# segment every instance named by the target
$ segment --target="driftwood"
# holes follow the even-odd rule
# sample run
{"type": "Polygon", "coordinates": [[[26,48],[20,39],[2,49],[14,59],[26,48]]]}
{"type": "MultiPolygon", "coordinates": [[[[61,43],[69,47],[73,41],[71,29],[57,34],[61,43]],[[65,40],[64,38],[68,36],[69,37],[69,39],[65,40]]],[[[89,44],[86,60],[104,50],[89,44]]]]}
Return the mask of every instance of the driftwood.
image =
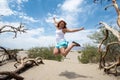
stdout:
{"type": "Polygon", "coordinates": [[[116,63],[115,63],[107,67],[104,67],[104,73],[105,71],[108,75],[110,73],[110,69],[115,68],[114,71],[115,69],[115,73],[116,77],[118,73],[117,71],[117,67],[120,66],[120,56],[118,60],[116,63]]]}
{"type": "MultiPolygon", "coordinates": [[[[108,66],[106,66],[106,62],[105,58],[108,53],[109,49],[110,51],[110,46],[114,46],[112,45],[116,44],[120,45],[120,32],[110,27],[110,26],[103,22],[100,22],[100,24],[104,27],[106,32],[105,36],[101,42],[99,46],[98,50],[100,54],[100,59],[99,68],[104,68],[104,71],[107,73],[109,73],[112,68],[115,68],[115,74],[117,74],[117,67],[120,66],[120,57],[118,56],[119,57],[117,61],[115,57],[114,57],[116,62],[108,66]],[[109,31],[110,32],[115,36],[117,37],[117,41],[115,42],[107,43],[106,48],[106,50],[104,51],[101,50],[101,47],[104,41],[106,41],[109,35],[109,31]]],[[[117,21],[116,22],[119,28],[120,28],[120,9],[118,5],[116,0],[112,0],[112,4],[107,6],[106,8],[105,6],[105,10],[106,10],[110,7],[113,6],[114,7],[117,14],[117,21]]],[[[96,2],[101,1],[103,0],[94,0],[94,3],[98,3],[96,2]]],[[[116,52],[114,51],[113,51],[114,53],[116,52]]]]}
{"type": "Polygon", "coordinates": [[[105,63],[105,58],[107,54],[109,49],[111,48],[109,47],[115,44],[119,44],[120,46],[120,33],[116,30],[110,27],[110,26],[103,22],[100,22],[100,25],[101,23],[103,27],[104,25],[106,32],[105,38],[101,41],[101,42],[99,46],[99,49],[98,50],[100,54],[100,62],[99,66],[100,68],[104,68],[104,71],[107,73],[111,72],[110,71],[110,69],[115,68],[115,75],[117,75],[117,67],[120,66],[120,56],[117,61],[111,65],[107,66],[105,65],[106,61],[105,63]],[[107,41],[108,33],[109,35],[108,31],[112,32],[113,35],[116,36],[118,41],[117,42],[113,42],[109,43],[106,45],[106,49],[105,52],[103,51],[101,50],[101,46],[106,39],[107,41]],[[105,53],[103,54],[102,55],[103,52],[105,53]]]}
{"type": "Polygon", "coordinates": [[[13,78],[17,80],[23,80],[24,78],[13,72],[3,71],[5,72],[0,72],[0,75],[6,75],[2,77],[0,77],[0,80],[9,80],[13,78]]]}
{"type": "MultiPolygon", "coordinates": [[[[112,45],[116,44],[120,45],[120,32],[110,27],[110,26],[103,22],[100,22],[100,24],[101,24],[105,27],[106,33],[106,34],[104,38],[101,42],[99,46],[98,51],[100,54],[100,59],[99,68],[104,68],[104,71],[107,73],[109,73],[110,69],[115,68],[116,73],[117,75],[117,70],[116,70],[119,65],[120,67],[120,56],[113,57],[116,62],[108,66],[105,65],[106,61],[105,60],[106,54],[107,56],[109,49],[110,51],[110,46],[114,46],[112,45]],[[106,46],[106,50],[104,51],[101,50],[101,46],[105,40],[107,40],[109,33],[110,32],[112,32],[113,35],[117,37],[117,41],[115,42],[108,43],[106,46]],[[119,57],[118,60],[117,59],[116,61],[117,57],[119,57]]],[[[111,4],[106,7],[105,8],[106,11],[110,6],[111,8],[111,6],[115,8],[115,12],[117,13],[117,17],[116,22],[119,28],[120,28],[120,9],[117,3],[117,0],[106,0],[108,1],[112,1],[112,4],[111,4]]],[[[101,1],[101,4],[103,0],[92,0],[95,2],[93,3],[99,3],[101,1]]],[[[116,53],[120,53],[117,51],[112,50],[113,54],[116,53]]]]}
{"type": "Polygon", "coordinates": [[[41,58],[37,57],[39,58],[31,59],[27,58],[29,59],[25,58],[21,59],[16,63],[14,65],[16,68],[17,69],[11,72],[0,72],[0,75],[7,75],[5,77],[3,76],[0,80],[8,80],[13,78],[19,80],[23,80],[23,77],[19,76],[18,74],[19,74],[34,66],[35,65],[39,66],[37,65],[42,64],[44,64],[41,58]]]}

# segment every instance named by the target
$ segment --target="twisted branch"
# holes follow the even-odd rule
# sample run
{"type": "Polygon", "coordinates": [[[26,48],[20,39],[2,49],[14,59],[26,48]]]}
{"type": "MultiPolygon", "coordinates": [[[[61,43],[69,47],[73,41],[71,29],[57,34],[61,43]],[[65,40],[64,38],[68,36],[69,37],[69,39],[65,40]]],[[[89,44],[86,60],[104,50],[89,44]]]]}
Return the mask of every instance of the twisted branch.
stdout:
{"type": "Polygon", "coordinates": [[[104,55],[102,57],[103,64],[105,67],[105,58],[109,50],[111,45],[118,44],[120,44],[120,42],[113,42],[109,43],[106,47],[106,50],[104,55]]]}
{"type": "Polygon", "coordinates": [[[108,30],[105,30],[105,37],[103,39],[100,43],[99,47],[98,48],[98,52],[101,53],[102,53],[101,48],[102,45],[105,40],[107,40],[109,34],[108,30]]]}
{"type": "Polygon", "coordinates": [[[120,66],[120,57],[119,57],[117,62],[107,67],[104,67],[104,73],[105,71],[108,75],[110,70],[110,69],[115,68],[115,75],[117,75],[117,67],[120,66]]]}
{"type": "Polygon", "coordinates": [[[100,24],[104,26],[107,30],[111,31],[113,35],[117,37],[117,38],[120,43],[120,33],[116,30],[112,28],[104,22],[100,22],[100,24]]]}
{"type": "Polygon", "coordinates": [[[3,76],[3,78],[0,78],[0,80],[9,80],[13,78],[17,79],[18,80],[23,80],[23,77],[19,76],[18,74],[19,74],[34,66],[35,65],[39,66],[37,65],[42,64],[44,64],[41,58],[40,57],[33,59],[29,59],[28,57],[28,60],[25,56],[24,58],[20,59],[21,60],[14,64],[14,65],[17,69],[11,72],[6,71],[8,72],[0,72],[0,76],[1,75],[7,75],[5,77],[3,76]]]}
{"type": "Polygon", "coordinates": [[[17,28],[13,26],[9,25],[5,25],[0,28],[0,33],[11,32],[15,34],[13,38],[16,38],[17,37],[17,33],[20,32],[21,33],[25,33],[27,29],[24,29],[24,27],[22,23],[17,27],[17,28]]]}
{"type": "MultiPolygon", "coordinates": [[[[118,60],[118,61],[113,64],[106,67],[105,64],[105,58],[109,50],[111,45],[118,44],[120,45],[120,33],[116,30],[112,28],[105,23],[104,22],[100,22],[100,24],[101,24],[105,27],[107,31],[106,30],[106,34],[108,30],[109,31],[112,32],[113,35],[117,37],[118,41],[119,42],[112,42],[107,44],[105,54],[103,55],[101,54],[102,56],[100,63],[100,68],[102,64],[103,66],[101,67],[104,67],[104,71],[107,73],[109,73],[110,69],[115,68],[116,73],[114,74],[117,74],[117,67],[120,66],[120,56],[118,60]]],[[[102,41],[99,47],[99,50],[97,50],[101,53],[102,53],[101,49],[100,51],[101,46],[106,39],[107,39],[108,35],[106,35],[106,36],[102,41]]]]}
{"type": "Polygon", "coordinates": [[[120,9],[116,1],[117,0],[112,0],[112,4],[107,6],[106,8],[105,6],[105,10],[108,10],[106,9],[112,6],[114,7],[116,11],[118,16],[117,19],[117,24],[120,28],[120,9]]]}
{"type": "Polygon", "coordinates": [[[9,79],[13,78],[17,80],[23,80],[24,78],[13,72],[3,71],[5,72],[0,72],[0,75],[6,75],[6,77],[0,78],[0,80],[8,80],[9,77],[9,79]],[[8,75],[9,75],[9,76],[8,77],[8,75]]]}
{"type": "Polygon", "coordinates": [[[20,66],[25,64],[29,64],[34,65],[34,64],[38,66],[40,64],[44,64],[42,60],[42,58],[38,57],[34,59],[30,58],[28,58],[24,57],[24,58],[19,60],[19,61],[14,64],[14,67],[18,68],[20,66]]]}
{"type": "Polygon", "coordinates": [[[108,30],[105,30],[105,36],[101,42],[99,46],[98,51],[100,53],[100,57],[99,66],[100,69],[104,67],[102,66],[105,65],[101,63],[104,61],[102,57],[103,56],[102,52],[101,47],[104,41],[107,40],[109,34],[108,30]]]}

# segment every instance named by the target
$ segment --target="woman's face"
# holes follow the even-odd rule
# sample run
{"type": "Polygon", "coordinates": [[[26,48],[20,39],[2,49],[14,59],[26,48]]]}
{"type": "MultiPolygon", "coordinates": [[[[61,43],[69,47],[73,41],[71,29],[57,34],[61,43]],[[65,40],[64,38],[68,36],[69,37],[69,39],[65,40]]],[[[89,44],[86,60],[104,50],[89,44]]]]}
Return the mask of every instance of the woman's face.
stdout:
{"type": "Polygon", "coordinates": [[[59,27],[59,28],[63,29],[65,25],[65,23],[64,22],[60,22],[59,27]]]}

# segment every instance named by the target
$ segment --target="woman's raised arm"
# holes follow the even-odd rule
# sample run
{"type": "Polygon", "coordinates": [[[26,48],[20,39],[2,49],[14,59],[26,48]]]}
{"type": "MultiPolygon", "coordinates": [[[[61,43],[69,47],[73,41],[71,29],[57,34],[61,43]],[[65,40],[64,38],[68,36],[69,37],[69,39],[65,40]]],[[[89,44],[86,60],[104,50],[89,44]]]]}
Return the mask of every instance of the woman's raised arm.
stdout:
{"type": "Polygon", "coordinates": [[[53,17],[53,20],[56,27],[58,23],[59,22],[57,22],[55,17],[53,17]]]}

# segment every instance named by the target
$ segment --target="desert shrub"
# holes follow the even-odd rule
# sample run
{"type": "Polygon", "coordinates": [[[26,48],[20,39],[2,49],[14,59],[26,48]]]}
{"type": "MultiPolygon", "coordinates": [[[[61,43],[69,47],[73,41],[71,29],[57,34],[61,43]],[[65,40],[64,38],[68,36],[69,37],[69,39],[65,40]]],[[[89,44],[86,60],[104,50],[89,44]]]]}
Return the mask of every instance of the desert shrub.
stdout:
{"type": "Polygon", "coordinates": [[[78,53],[81,53],[81,50],[79,50],[78,53]]]}
{"type": "Polygon", "coordinates": [[[82,52],[81,56],[78,56],[78,60],[83,63],[97,63],[99,60],[99,55],[97,51],[98,50],[97,47],[89,45],[86,45],[84,50],[82,50],[82,52]]]}
{"type": "Polygon", "coordinates": [[[48,47],[44,47],[38,48],[40,47],[34,47],[36,48],[32,48],[28,50],[28,54],[29,52],[28,56],[32,58],[39,57],[44,58],[42,59],[54,60],[61,61],[62,56],[58,55],[59,56],[54,56],[53,53],[53,47],[47,48],[48,47]]]}

